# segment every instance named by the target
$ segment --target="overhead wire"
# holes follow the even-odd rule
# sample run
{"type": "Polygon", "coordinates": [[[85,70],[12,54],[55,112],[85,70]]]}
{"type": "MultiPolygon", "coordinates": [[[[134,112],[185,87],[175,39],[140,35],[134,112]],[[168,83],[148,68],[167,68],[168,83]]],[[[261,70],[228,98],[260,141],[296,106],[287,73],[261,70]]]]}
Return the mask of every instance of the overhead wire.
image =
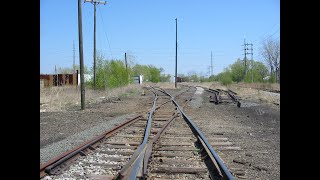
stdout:
{"type": "MultiPolygon", "coordinates": [[[[109,48],[112,59],[114,58],[113,55],[110,44],[108,36],[106,30],[104,28],[105,24],[104,23],[103,17],[102,17],[101,13],[99,13],[100,15],[100,17],[102,21],[103,27],[102,25],[103,30],[105,33],[105,34],[109,48]]],[[[100,11],[100,7],[98,7],[99,11],[100,11]]]]}

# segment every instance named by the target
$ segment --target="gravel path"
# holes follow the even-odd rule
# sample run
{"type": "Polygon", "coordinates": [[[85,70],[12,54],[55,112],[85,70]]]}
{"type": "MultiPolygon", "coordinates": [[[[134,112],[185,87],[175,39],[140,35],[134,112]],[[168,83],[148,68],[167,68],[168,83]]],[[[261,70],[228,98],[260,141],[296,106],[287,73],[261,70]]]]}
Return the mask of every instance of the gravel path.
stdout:
{"type": "Polygon", "coordinates": [[[204,89],[200,87],[196,87],[197,89],[193,97],[192,96],[192,100],[187,104],[189,105],[193,108],[198,108],[202,105],[203,97],[202,99],[202,94],[204,91],[204,89]]]}

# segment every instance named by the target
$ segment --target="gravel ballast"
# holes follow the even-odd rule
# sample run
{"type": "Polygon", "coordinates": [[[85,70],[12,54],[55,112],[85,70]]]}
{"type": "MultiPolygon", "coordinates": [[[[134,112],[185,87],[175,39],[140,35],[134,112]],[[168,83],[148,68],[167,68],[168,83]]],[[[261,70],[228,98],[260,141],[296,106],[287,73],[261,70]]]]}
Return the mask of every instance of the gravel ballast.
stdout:
{"type": "Polygon", "coordinates": [[[187,104],[194,108],[198,108],[202,105],[203,97],[202,99],[202,94],[204,91],[204,89],[200,87],[196,87],[197,89],[193,96],[191,101],[187,104]]]}
{"type": "Polygon", "coordinates": [[[131,116],[134,116],[134,114],[126,114],[128,115],[123,115],[115,118],[112,120],[106,121],[94,126],[94,127],[85,130],[68,137],[60,141],[51,144],[44,147],[44,148],[40,149],[40,163],[42,164],[51,159],[85,142],[101,134],[128,119],[125,119],[131,116]]]}

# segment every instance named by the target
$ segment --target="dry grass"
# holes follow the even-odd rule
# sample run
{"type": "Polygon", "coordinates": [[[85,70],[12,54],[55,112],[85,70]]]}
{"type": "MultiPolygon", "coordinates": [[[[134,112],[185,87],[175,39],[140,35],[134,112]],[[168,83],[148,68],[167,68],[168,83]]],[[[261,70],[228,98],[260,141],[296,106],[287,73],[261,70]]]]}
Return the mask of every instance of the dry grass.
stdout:
{"type": "MultiPolygon", "coordinates": [[[[142,84],[145,86],[150,86],[159,87],[165,89],[175,89],[175,83],[173,82],[164,82],[154,83],[149,82],[142,84]]],[[[210,82],[199,83],[195,82],[181,82],[183,83],[179,83],[177,84],[178,88],[177,86],[178,90],[181,86],[178,85],[200,86],[201,86],[209,88],[214,83],[210,82]]]]}
{"type": "Polygon", "coordinates": [[[259,103],[270,104],[280,104],[280,95],[275,95],[277,94],[267,92],[252,88],[243,87],[235,86],[232,85],[228,88],[238,93],[239,95],[242,99],[251,101],[259,103]]]}
{"type": "Polygon", "coordinates": [[[274,84],[266,83],[236,83],[238,84],[233,84],[230,86],[237,86],[247,88],[263,89],[268,90],[275,90],[280,91],[280,84],[278,83],[272,83],[274,84]]]}
{"type": "Polygon", "coordinates": [[[213,89],[225,89],[226,91],[227,87],[223,85],[219,82],[205,82],[201,83],[193,82],[182,82],[184,83],[180,83],[184,85],[195,86],[200,86],[213,89]]]}
{"type": "MultiPolygon", "coordinates": [[[[60,87],[44,88],[40,89],[40,112],[45,111],[65,111],[68,107],[80,105],[80,87],[65,86],[64,87],[60,87]]],[[[125,96],[125,95],[135,93],[141,90],[141,86],[133,84],[128,86],[117,88],[106,90],[97,90],[95,91],[91,89],[86,89],[85,96],[86,104],[100,102],[104,99],[109,99],[109,98],[125,96]]]]}
{"type": "Polygon", "coordinates": [[[157,83],[147,82],[142,85],[147,86],[159,87],[165,89],[173,89],[175,88],[175,84],[171,82],[161,82],[157,83]]]}

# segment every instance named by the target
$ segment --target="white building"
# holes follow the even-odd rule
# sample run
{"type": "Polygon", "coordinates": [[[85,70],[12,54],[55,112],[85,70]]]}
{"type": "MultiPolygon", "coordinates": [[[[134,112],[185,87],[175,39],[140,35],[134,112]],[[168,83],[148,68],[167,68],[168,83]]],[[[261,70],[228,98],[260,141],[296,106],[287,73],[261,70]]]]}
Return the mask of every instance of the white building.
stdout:
{"type": "MultiPolygon", "coordinates": [[[[89,81],[93,79],[93,75],[89,74],[84,74],[84,82],[85,82],[89,81]]],[[[80,85],[80,73],[78,76],[78,85],[80,85]]]]}
{"type": "Polygon", "coordinates": [[[143,81],[143,75],[138,75],[140,76],[134,76],[133,79],[133,83],[136,84],[140,84],[141,85],[143,81]]]}

